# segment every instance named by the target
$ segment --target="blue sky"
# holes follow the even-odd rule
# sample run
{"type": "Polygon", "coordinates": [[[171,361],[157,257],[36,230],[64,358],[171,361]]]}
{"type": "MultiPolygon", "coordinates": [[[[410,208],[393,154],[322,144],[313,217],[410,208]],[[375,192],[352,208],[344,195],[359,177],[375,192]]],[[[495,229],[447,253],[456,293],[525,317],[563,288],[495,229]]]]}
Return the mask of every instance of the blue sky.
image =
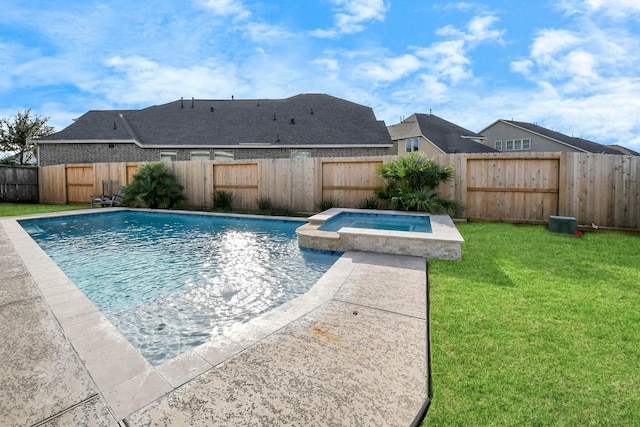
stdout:
{"type": "Polygon", "coordinates": [[[0,0],[0,117],[12,118],[18,110],[29,108],[36,114],[50,117],[49,123],[60,130],[90,109],[137,109],[185,98],[212,99],[283,98],[302,93],[325,93],[372,107],[378,118],[391,125],[414,113],[432,113],[477,132],[499,119],[526,121],[605,144],[619,144],[640,151],[640,2],[636,0],[495,0],[458,2],[414,0],[197,0],[133,2],[128,0],[32,1],[0,0]]]}

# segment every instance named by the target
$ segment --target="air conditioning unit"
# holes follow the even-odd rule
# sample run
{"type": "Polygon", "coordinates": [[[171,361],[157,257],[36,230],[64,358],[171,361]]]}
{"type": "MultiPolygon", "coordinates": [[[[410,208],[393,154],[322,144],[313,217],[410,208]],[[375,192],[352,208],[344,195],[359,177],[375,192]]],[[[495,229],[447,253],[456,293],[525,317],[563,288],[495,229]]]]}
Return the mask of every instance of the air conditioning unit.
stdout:
{"type": "Polygon", "coordinates": [[[577,227],[577,220],[575,217],[557,216],[549,216],[548,231],[555,234],[576,235],[577,227]]]}

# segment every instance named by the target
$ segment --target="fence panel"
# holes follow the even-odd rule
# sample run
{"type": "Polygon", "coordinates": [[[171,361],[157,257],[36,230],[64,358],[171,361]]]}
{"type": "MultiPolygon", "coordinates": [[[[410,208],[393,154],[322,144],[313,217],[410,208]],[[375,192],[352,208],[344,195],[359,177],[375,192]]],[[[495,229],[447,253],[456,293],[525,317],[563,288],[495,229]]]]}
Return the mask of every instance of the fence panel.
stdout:
{"type": "Polygon", "coordinates": [[[363,200],[373,195],[373,190],[383,183],[377,177],[377,168],[383,164],[382,159],[370,159],[352,160],[348,161],[340,159],[328,159],[322,161],[322,199],[331,199],[337,201],[340,207],[344,207],[357,208],[363,200]]]}
{"type": "Polygon", "coordinates": [[[467,157],[467,204],[466,216],[470,219],[519,221],[547,221],[549,215],[558,215],[560,156],[533,156],[471,155],[467,157]]]}
{"type": "Polygon", "coordinates": [[[67,189],[67,203],[72,204],[83,204],[90,203],[92,195],[100,194],[101,190],[97,193],[95,193],[94,173],[94,168],[93,164],[80,164],[76,165],[67,165],[65,173],[67,189]]]}
{"type": "Polygon", "coordinates": [[[567,153],[566,184],[566,215],[577,217],[579,224],[589,225],[593,224],[604,227],[610,227],[640,229],[640,157],[635,156],[608,155],[585,153],[567,153]]]}
{"type": "Polygon", "coordinates": [[[185,204],[191,207],[206,208],[212,206],[211,197],[213,190],[213,170],[211,161],[180,161],[176,162],[167,162],[166,165],[171,169],[179,183],[185,187],[185,191],[187,198],[185,204]]]}
{"type": "Polygon", "coordinates": [[[32,167],[14,166],[0,165],[0,202],[36,202],[39,200],[38,191],[38,170],[32,167]]]}
{"type": "MultiPolygon", "coordinates": [[[[444,196],[464,202],[467,207],[464,217],[471,219],[534,222],[547,221],[549,215],[575,216],[581,225],[596,224],[603,227],[640,229],[640,157],[581,153],[489,153],[485,154],[444,154],[433,157],[440,165],[454,167],[455,179],[440,186],[439,192],[444,196]]],[[[357,207],[362,199],[371,194],[378,181],[376,173],[377,166],[394,158],[385,156],[381,158],[308,159],[264,159],[252,161],[218,162],[174,162],[169,164],[186,191],[188,207],[210,207],[210,195],[216,188],[233,192],[237,208],[254,209],[257,196],[270,198],[273,206],[303,212],[316,212],[316,204],[324,198],[338,199],[342,207],[357,207]]],[[[127,184],[140,163],[58,165],[38,168],[40,201],[44,203],[89,203],[90,196],[100,192],[102,180],[111,179],[127,184]]]]}
{"type": "Polygon", "coordinates": [[[245,163],[238,163],[214,162],[213,169],[213,191],[219,190],[230,191],[233,195],[233,207],[244,209],[255,209],[258,195],[258,166],[257,162],[245,163]]]}

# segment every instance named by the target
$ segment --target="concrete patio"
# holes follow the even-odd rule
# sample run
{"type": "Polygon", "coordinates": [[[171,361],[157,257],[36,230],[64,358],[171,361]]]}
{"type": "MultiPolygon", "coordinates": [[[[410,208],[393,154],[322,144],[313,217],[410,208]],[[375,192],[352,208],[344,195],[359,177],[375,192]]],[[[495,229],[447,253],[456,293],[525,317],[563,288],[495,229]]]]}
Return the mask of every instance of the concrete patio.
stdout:
{"type": "Polygon", "coordinates": [[[13,218],[0,220],[0,347],[0,424],[16,426],[44,425],[123,426],[169,425],[175,426],[248,425],[354,425],[408,426],[416,420],[427,398],[426,285],[425,261],[421,258],[347,251],[309,292],[236,329],[159,366],[153,368],[131,346],[40,249],[13,218]]]}

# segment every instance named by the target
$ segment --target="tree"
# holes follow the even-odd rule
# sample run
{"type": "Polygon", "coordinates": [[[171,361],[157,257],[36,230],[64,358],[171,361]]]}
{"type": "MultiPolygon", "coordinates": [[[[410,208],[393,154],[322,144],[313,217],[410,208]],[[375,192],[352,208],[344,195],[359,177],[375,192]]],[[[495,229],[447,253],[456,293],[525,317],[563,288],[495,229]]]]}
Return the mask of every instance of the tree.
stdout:
{"type": "Polygon", "coordinates": [[[163,162],[153,162],[144,164],[140,166],[133,176],[131,183],[125,187],[125,191],[124,204],[132,207],[146,207],[155,209],[160,208],[173,208],[185,199],[183,192],[184,187],[178,183],[174,174],[165,166],[163,162]]]}
{"type": "Polygon", "coordinates": [[[460,202],[442,197],[436,191],[437,187],[453,177],[454,171],[451,166],[445,167],[440,166],[431,158],[422,152],[413,152],[381,166],[378,171],[380,177],[384,181],[384,185],[376,189],[375,193],[379,200],[394,208],[407,210],[440,213],[448,212],[458,214],[464,207],[460,202]]]}
{"type": "Polygon", "coordinates": [[[35,153],[36,144],[32,141],[37,138],[49,135],[54,132],[54,128],[46,124],[49,118],[36,115],[32,118],[30,109],[23,111],[19,111],[13,119],[0,118],[0,151],[12,152],[15,156],[14,163],[22,165],[26,164],[32,157],[35,153]]]}

